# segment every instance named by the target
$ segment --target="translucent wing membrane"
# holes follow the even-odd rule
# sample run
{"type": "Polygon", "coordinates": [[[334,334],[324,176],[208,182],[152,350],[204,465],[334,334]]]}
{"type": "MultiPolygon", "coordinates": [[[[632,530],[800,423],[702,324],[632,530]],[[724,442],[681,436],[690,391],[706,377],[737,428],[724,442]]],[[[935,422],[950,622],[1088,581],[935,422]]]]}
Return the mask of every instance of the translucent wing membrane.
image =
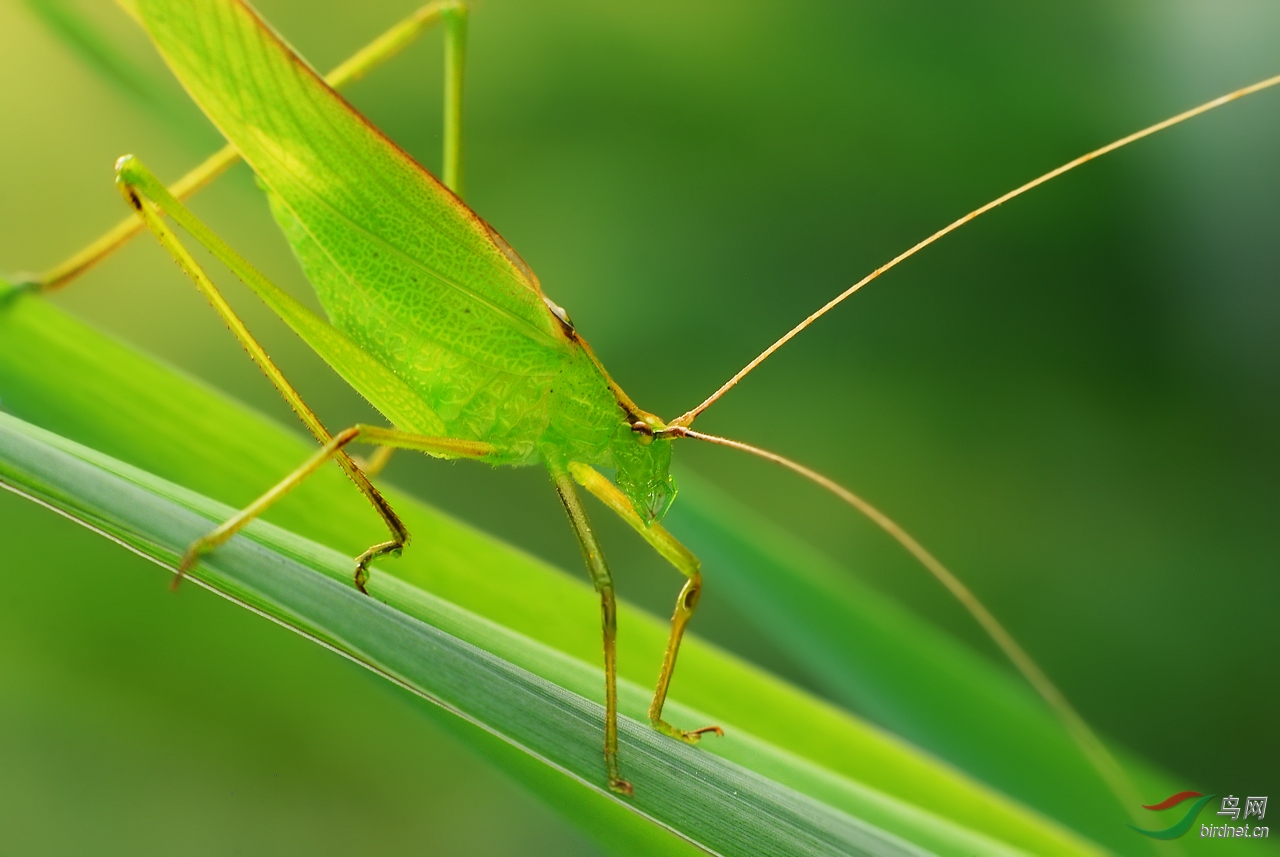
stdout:
{"type": "Polygon", "coordinates": [[[267,190],[276,215],[334,324],[417,388],[455,434],[467,438],[526,434],[525,418],[539,391],[562,366],[571,346],[533,279],[480,218],[351,108],[242,3],[138,1],[137,12],[171,67],[201,107],[243,155],[267,190]]]}

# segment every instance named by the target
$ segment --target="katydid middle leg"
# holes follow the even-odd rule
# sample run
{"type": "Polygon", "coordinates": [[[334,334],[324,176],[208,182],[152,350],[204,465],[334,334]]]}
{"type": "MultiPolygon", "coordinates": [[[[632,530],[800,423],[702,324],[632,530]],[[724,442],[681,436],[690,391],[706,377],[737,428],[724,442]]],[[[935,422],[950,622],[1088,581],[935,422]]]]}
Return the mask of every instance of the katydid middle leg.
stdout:
{"type": "Polygon", "coordinates": [[[630,783],[621,777],[618,762],[617,731],[616,600],[612,578],[599,544],[595,537],[584,509],[565,465],[552,458],[548,463],[552,478],[582,552],[591,580],[601,600],[605,677],[605,721],[604,754],[610,790],[629,796],[634,794],[630,783]]]}
{"type": "Polygon", "coordinates": [[[690,743],[695,743],[706,733],[724,734],[720,726],[708,726],[693,730],[681,730],[663,719],[662,714],[684,632],[700,597],[702,580],[699,559],[659,524],[646,525],[636,513],[630,501],[607,479],[592,467],[578,463],[570,463],[568,467],[574,479],[635,529],[652,547],[688,579],[677,598],[672,620],[671,630],[660,673],[648,714],[652,725],[660,732],[690,743]]]}

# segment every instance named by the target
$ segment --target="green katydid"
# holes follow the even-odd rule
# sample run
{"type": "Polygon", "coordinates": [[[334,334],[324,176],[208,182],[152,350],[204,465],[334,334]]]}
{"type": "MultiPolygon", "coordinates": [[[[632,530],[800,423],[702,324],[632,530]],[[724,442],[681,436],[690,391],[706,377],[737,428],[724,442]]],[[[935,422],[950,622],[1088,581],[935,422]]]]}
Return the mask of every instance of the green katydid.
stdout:
{"type": "MultiPolygon", "coordinates": [[[[188,4],[138,0],[135,10],[186,87],[234,145],[219,156],[223,167],[242,153],[259,176],[276,214],[329,315],[329,324],[293,302],[190,214],[136,159],[122,158],[118,170],[120,189],[145,223],[193,279],[322,445],[320,452],[250,507],[191,548],[183,568],[222,542],[330,457],[337,459],[383,517],[393,537],[357,558],[356,583],[362,587],[369,561],[402,548],[408,535],[361,468],[343,450],[353,440],[502,464],[547,464],[601,597],[605,641],[606,713],[605,759],[611,786],[626,792],[616,753],[612,582],[574,487],[575,481],[605,502],[690,579],[678,599],[671,635],[650,714],[656,727],[692,742],[707,730],[679,731],[661,720],[662,707],[683,632],[701,593],[697,561],[657,524],[675,496],[668,472],[671,441],[690,436],[767,456],[818,482],[870,515],[945,581],[1061,714],[1101,768],[1110,767],[1104,751],[1049,682],[964,586],[896,525],[844,489],[786,459],[689,428],[697,415],[808,324],[890,267],[987,210],[1093,157],[1279,80],[1264,81],[1097,150],[1003,196],[945,228],[860,281],[785,335],[699,406],[669,423],[641,410],[611,381],[563,310],[546,298],[531,271],[495,232],[342,102],[242,4],[209,0],[188,4]],[[279,372],[159,215],[169,215],[231,268],[396,428],[357,426],[331,436],[279,372]],[[616,486],[593,468],[615,467],[616,486]]],[[[366,64],[381,59],[436,16],[447,23],[444,185],[457,191],[460,178],[460,106],[465,10],[459,3],[435,3],[364,57],[366,64]]],[[[117,233],[41,281],[45,286],[61,285],[122,240],[117,233]]],[[[182,187],[187,193],[216,170],[216,165],[182,187]]]]}

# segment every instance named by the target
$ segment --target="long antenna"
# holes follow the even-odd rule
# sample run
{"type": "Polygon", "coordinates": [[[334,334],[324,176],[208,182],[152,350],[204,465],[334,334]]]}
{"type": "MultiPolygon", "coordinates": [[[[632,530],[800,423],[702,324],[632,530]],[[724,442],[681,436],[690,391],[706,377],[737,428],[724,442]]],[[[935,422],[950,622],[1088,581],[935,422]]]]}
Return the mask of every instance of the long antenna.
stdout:
{"type": "Polygon", "coordinates": [[[743,451],[786,467],[827,490],[856,509],[894,539],[920,562],[964,607],[1057,716],[1084,755],[1122,805],[1131,813],[1141,804],[1136,788],[1114,757],[1062,693],[1021,646],[969,588],[902,527],[866,500],[827,477],[799,463],[780,455],[740,441],[673,426],[666,433],[671,437],[687,437],[743,451]]]}
{"type": "Polygon", "coordinates": [[[851,286],[810,315],[767,348],[725,383],[701,404],[672,421],[670,425],[687,427],[704,411],[780,348],[824,315],[869,283],[926,247],[985,213],[1089,161],[1218,107],[1280,83],[1280,74],[1226,94],[1087,153],[1010,191],[949,224],[894,258],[851,286]]]}

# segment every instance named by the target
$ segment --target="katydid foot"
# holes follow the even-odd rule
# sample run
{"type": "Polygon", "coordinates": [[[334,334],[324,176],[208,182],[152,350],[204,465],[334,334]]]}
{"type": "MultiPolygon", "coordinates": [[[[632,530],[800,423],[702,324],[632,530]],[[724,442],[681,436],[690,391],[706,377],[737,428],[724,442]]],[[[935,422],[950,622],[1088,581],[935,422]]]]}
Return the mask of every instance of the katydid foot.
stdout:
{"type": "Polygon", "coordinates": [[[170,582],[170,590],[176,593],[183,578],[195,570],[201,556],[215,548],[217,544],[208,535],[193,542],[187,549],[180,560],[176,574],[170,582]]]}
{"type": "Polygon", "coordinates": [[[354,575],[354,585],[362,594],[369,595],[366,587],[369,577],[369,565],[373,560],[383,556],[399,557],[402,552],[405,542],[401,540],[392,540],[371,547],[356,558],[356,565],[354,575]]]}
{"type": "Polygon", "coordinates": [[[661,719],[652,719],[651,724],[654,729],[661,733],[693,745],[698,743],[703,735],[713,733],[720,737],[724,737],[724,730],[716,725],[708,726],[693,730],[681,730],[661,719]]]}

